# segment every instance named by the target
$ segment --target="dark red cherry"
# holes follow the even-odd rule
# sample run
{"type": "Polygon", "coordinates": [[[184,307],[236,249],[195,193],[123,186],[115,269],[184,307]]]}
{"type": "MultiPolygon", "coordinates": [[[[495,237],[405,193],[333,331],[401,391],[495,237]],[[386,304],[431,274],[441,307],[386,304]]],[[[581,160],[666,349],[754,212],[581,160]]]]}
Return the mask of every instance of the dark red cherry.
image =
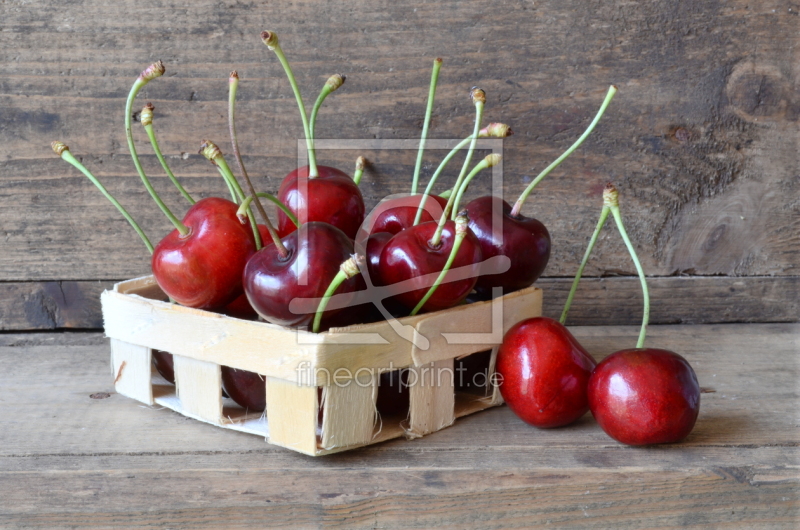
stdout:
{"type": "Polygon", "coordinates": [[[605,432],[617,441],[630,445],[642,445],[677,442],[683,440],[693,429],[699,412],[700,402],[700,389],[695,372],[683,357],[668,350],[648,348],[621,350],[607,357],[595,368],[589,381],[588,391],[589,403],[593,415],[605,432]]]}
{"type": "Polygon", "coordinates": [[[266,378],[256,373],[227,366],[221,366],[222,389],[238,404],[249,411],[263,411],[266,407],[266,378]]]}
{"type": "MultiPolygon", "coordinates": [[[[364,220],[365,210],[363,199],[359,188],[347,174],[335,168],[318,165],[318,177],[308,178],[309,166],[304,166],[293,171],[285,177],[279,188],[278,197],[297,217],[300,223],[311,222],[323,222],[331,224],[344,232],[349,238],[354,239],[359,228],[364,220]]],[[[277,208],[278,232],[281,238],[297,229],[295,225],[281,210],[277,208]]]]}
{"type": "MultiPolygon", "coordinates": [[[[432,247],[430,241],[437,228],[437,222],[431,221],[408,228],[393,236],[382,251],[379,266],[379,276],[384,285],[393,287],[393,298],[409,309],[413,309],[425,295],[447,262],[455,238],[455,222],[446,221],[439,246],[432,247]],[[434,275],[426,279],[424,275],[434,275]],[[409,282],[401,286],[400,282],[409,282]]],[[[482,256],[479,242],[469,230],[461,245],[451,268],[443,282],[425,304],[422,311],[435,311],[455,306],[462,302],[473,288],[476,282],[482,256]],[[459,273],[454,270],[461,267],[468,267],[467,273],[459,273]]]]}
{"type": "Polygon", "coordinates": [[[589,379],[596,362],[567,329],[557,321],[542,316],[525,320],[513,326],[505,335],[497,356],[496,370],[500,378],[500,392],[510,409],[525,422],[540,428],[560,427],[573,422],[585,414],[589,407],[587,391],[589,379]]]}
{"type": "Polygon", "coordinates": [[[170,383],[175,384],[174,367],[174,359],[172,354],[161,350],[154,350],[152,352],[152,362],[159,374],[170,383]]]}
{"type": "MultiPolygon", "coordinates": [[[[374,219],[371,223],[370,234],[385,232],[394,234],[412,226],[421,200],[422,195],[412,195],[410,196],[393,198],[382,202],[376,206],[370,216],[374,219]]],[[[447,199],[435,195],[427,196],[420,219],[420,223],[437,220],[441,217],[443,210],[447,203],[447,199]]]]}
{"type": "Polygon", "coordinates": [[[504,293],[515,291],[532,285],[544,271],[549,259],[551,247],[550,236],[545,226],[538,220],[522,216],[511,216],[511,208],[508,203],[498,197],[484,196],[472,201],[466,206],[469,216],[469,227],[480,242],[484,260],[495,256],[504,255],[510,258],[510,267],[508,271],[499,274],[483,275],[478,279],[475,288],[485,298],[491,297],[493,287],[502,287],[504,293]],[[494,225],[502,227],[502,240],[493,234],[493,207],[499,213],[494,225]]]}
{"type": "MultiPolygon", "coordinates": [[[[313,319],[317,307],[308,307],[306,312],[299,314],[292,312],[289,304],[296,298],[321,298],[338,272],[341,264],[353,254],[353,242],[339,229],[327,223],[313,222],[301,225],[300,229],[280,239],[289,254],[283,259],[274,244],[269,244],[253,255],[244,270],[244,288],[251,305],[266,321],[289,327],[308,325],[313,319]]],[[[353,292],[363,286],[363,279],[359,276],[354,276],[340,285],[336,294],[353,292]]],[[[334,315],[337,309],[331,308],[325,312],[326,317],[334,315]]]]}
{"type": "Polygon", "coordinates": [[[226,199],[213,197],[200,200],[189,209],[182,222],[191,230],[185,237],[176,229],[159,242],[154,251],[151,262],[154,276],[162,290],[174,300],[182,305],[195,308],[216,310],[224,307],[242,294],[242,272],[248,260],[255,252],[255,241],[250,226],[241,224],[236,215],[237,205],[226,199]]]}

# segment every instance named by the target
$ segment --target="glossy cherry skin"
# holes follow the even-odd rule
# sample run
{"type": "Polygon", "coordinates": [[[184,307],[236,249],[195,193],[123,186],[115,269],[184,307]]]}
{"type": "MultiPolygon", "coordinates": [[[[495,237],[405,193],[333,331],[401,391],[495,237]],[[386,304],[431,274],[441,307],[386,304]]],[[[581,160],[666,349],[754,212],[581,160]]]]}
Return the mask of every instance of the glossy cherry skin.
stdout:
{"type": "MultiPolygon", "coordinates": [[[[381,254],[378,274],[384,286],[396,286],[393,290],[393,298],[408,309],[413,309],[425,295],[447,262],[455,238],[455,222],[446,221],[439,246],[433,249],[429,243],[437,228],[437,222],[431,221],[408,228],[393,236],[385,246],[381,254]],[[406,287],[395,285],[408,280],[410,284],[406,287]],[[426,280],[424,276],[432,273],[433,277],[426,280]]],[[[449,272],[438,288],[422,308],[423,312],[442,310],[457,305],[463,301],[472,290],[476,282],[482,256],[479,243],[473,234],[468,230],[449,272]],[[454,276],[454,270],[460,267],[470,267],[467,277],[451,281],[447,281],[454,276]]]]}
{"type": "MultiPolygon", "coordinates": [[[[412,226],[421,200],[422,195],[413,195],[404,197],[397,197],[381,202],[370,215],[374,216],[370,230],[370,234],[385,232],[395,234],[412,226]]],[[[420,223],[428,222],[439,219],[448,200],[431,194],[426,201],[420,219],[420,223]]]]}
{"type": "Polygon", "coordinates": [[[505,335],[497,356],[496,370],[500,378],[500,392],[510,409],[525,422],[540,428],[552,428],[567,425],[577,420],[589,410],[588,391],[588,381],[596,362],[567,329],[557,321],[544,317],[535,317],[516,323],[505,335]]]}
{"type": "MultiPolygon", "coordinates": [[[[290,309],[290,302],[296,298],[321,298],[339,270],[340,265],[353,254],[353,243],[341,230],[327,223],[312,222],[301,225],[300,229],[280,239],[288,251],[287,259],[281,258],[274,244],[265,246],[251,258],[244,270],[243,280],[245,292],[252,306],[263,319],[275,324],[292,327],[309,325],[313,320],[316,306],[307,313],[295,314],[290,309]]],[[[353,292],[363,285],[363,279],[358,275],[342,283],[337,290],[337,294],[353,292]]],[[[332,316],[337,310],[330,309],[325,312],[325,316],[332,316]]]]}
{"type": "Polygon", "coordinates": [[[172,354],[161,350],[154,350],[152,352],[152,361],[156,369],[161,376],[170,383],[175,384],[174,367],[174,359],[172,354]]]}
{"type": "Polygon", "coordinates": [[[684,439],[694,427],[700,408],[700,389],[695,372],[686,360],[676,353],[664,349],[643,348],[617,351],[597,365],[589,381],[589,404],[593,415],[605,432],[617,441],[630,445],[640,445],[679,442],[684,439]]]}
{"type": "Polygon", "coordinates": [[[161,289],[179,304],[195,308],[214,310],[221,309],[242,294],[242,272],[248,260],[256,251],[254,238],[250,225],[243,225],[236,216],[237,205],[226,199],[213,197],[200,200],[189,209],[182,222],[191,230],[185,238],[175,229],[157,244],[154,250],[151,261],[153,273],[161,289]]]}
{"type": "Polygon", "coordinates": [[[224,390],[231,399],[244,408],[250,411],[263,411],[266,407],[266,378],[256,373],[227,366],[221,366],[221,371],[222,385],[224,390]]]}
{"type": "Polygon", "coordinates": [[[507,202],[498,197],[484,196],[472,201],[466,206],[469,216],[469,225],[479,241],[485,259],[500,255],[508,256],[511,262],[509,270],[504,273],[480,276],[475,289],[486,298],[491,297],[493,287],[502,287],[505,294],[531,286],[544,271],[549,259],[551,248],[550,236],[545,226],[538,220],[522,216],[511,217],[511,208],[507,202]],[[502,240],[495,237],[492,229],[493,207],[503,214],[496,220],[502,224],[502,240]]]}
{"type": "MultiPolygon", "coordinates": [[[[301,224],[307,222],[325,222],[333,225],[342,230],[349,238],[354,239],[359,228],[364,220],[365,208],[362,196],[358,187],[348,175],[334,167],[318,166],[318,177],[308,178],[308,165],[293,171],[286,176],[279,187],[278,198],[298,219],[301,224]]],[[[278,233],[282,237],[296,230],[295,225],[281,210],[277,208],[278,233]]]]}

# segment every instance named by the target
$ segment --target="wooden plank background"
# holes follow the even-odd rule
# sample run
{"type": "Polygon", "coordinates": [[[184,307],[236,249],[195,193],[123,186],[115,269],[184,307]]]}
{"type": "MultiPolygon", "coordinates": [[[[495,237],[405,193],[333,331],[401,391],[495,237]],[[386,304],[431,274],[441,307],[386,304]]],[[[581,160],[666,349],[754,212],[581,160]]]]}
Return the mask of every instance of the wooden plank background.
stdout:
{"type": "MultiPolygon", "coordinates": [[[[197,152],[201,138],[213,139],[227,152],[227,76],[235,68],[241,75],[238,131],[247,166],[261,189],[272,191],[297,162],[297,138],[303,133],[293,97],[279,64],[258,38],[264,28],[278,32],[309,106],[328,75],[344,72],[349,79],[320,112],[318,137],[354,139],[417,139],[421,128],[432,58],[444,57],[430,137],[462,138],[470,133],[473,112],[467,93],[474,84],[487,91],[486,121],[507,121],[517,134],[504,142],[504,195],[511,203],[528,182],[582,133],[612,82],[620,91],[594,135],[538,188],[524,209],[547,224],[553,238],[553,255],[544,280],[546,313],[555,316],[596,221],[603,183],[613,180],[620,190],[624,216],[654,290],[654,322],[795,322],[800,314],[800,169],[798,165],[798,5],[788,1],[607,2],[563,1],[330,2],[310,1],[288,3],[148,0],[114,2],[0,1],[0,330],[100,327],[97,293],[114,282],[148,273],[148,254],[125,222],[88,181],[50,151],[51,140],[62,139],[130,210],[155,241],[170,228],[144,191],[128,155],[123,130],[124,100],[131,84],[143,67],[162,58],[168,73],[142,91],[135,108],[151,100],[156,108],[155,128],[175,173],[197,197],[225,193],[221,178],[197,152]]],[[[575,324],[634,323],[640,319],[639,288],[621,238],[606,228],[571,314],[575,324]]],[[[370,206],[389,193],[407,191],[416,152],[324,151],[320,161],[349,171],[358,153],[372,160],[361,187],[370,206]]],[[[186,208],[162,174],[139,126],[134,125],[144,163],[168,202],[179,213],[186,208]]],[[[429,151],[422,177],[425,182],[443,153],[429,151]]],[[[472,184],[471,196],[488,192],[488,179],[472,184]]]]}

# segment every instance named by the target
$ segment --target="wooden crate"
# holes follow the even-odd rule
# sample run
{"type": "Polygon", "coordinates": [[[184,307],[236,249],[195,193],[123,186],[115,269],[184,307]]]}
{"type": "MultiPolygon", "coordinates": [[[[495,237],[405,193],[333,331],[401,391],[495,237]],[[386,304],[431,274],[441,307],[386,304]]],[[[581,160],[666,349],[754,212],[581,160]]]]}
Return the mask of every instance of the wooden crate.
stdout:
{"type": "Polygon", "coordinates": [[[503,403],[497,388],[487,384],[482,393],[456,384],[456,378],[464,378],[464,370],[455,371],[455,363],[472,355],[481,355],[489,374],[493,373],[497,348],[508,328],[520,320],[541,315],[542,291],[533,287],[486,302],[473,303],[438,312],[332,330],[317,334],[170,304],[152,276],[121,282],[101,296],[106,335],[111,339],[111,366],[117,392],[147,404],[164,406],[182,414],[224,428],[261,435],[270,443],[315,456],[354,448],[402,436],[413,439],[450,426],[456,418],[503,403]],[[220,394],[222,365],[255,372],[266,378],[266,413],[249,413],[220,394]],[[380,371],[408,369],[409,413],[392,416],[382,415],[376,406],[380,371]],[[165,382],[154,369],[151,361],[153,348],[173,353],[176,385],[165,382]]]}

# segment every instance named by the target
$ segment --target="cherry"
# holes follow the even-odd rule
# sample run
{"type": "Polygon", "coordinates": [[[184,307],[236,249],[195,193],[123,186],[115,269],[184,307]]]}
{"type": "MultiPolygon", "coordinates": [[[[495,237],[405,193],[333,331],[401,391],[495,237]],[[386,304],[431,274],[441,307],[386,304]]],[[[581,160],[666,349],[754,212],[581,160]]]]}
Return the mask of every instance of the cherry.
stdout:
{"type": "MultiPolygon", "coordinates": [[[[342,230],[349,238],[354,239],[364,219],[365,209],[363,199],[359,188],[347,174],[335,168],[324,166],[317,167],[319,173],[318,177],[309,177],[309,166],[304,166],[289,173],[281,183],[277,198],[292,212],[296,215],[300,223],[320,221],[331,224],[342,230]]],[[[278,208],[278,232],[281,238],[295,230],[297,226],[278,208]]]]}
{"type": "Polygon", "coordinates": [[[222,389],[238,404],[244,408],[253,411],[263,411],[266,407],[266,379],[262,376],[256,373],[227,366],[221,366],[222,389]]]}
{"type": "MultiPolygon", "coordinates": [[[[313,320],[316,306],[300,314],[293,313],[288,305],[294,298],[321,298],[332,280],[338,273],[340,264],[353,253],[353,243],[341,230],[327,223],[311,222],[300,225],[300,229],[280,239],[286,253],[283,257],[275,244],[268,245],[252,256],[244,270],[243,280],[245,292],[253,308],[267,321],[284,326],[305,326],[313,320]]],[[[339,293],[351,292],[363,285],[363,279],[359,276],[345,281],[340,288],[339,293]]],[[[326,316],[332,316],[336,309],[326,310],[326,316]]]]}
{"type": "MultiPolygon", "coordinates": [[[[384,285],[393,285],[405,281],[407,286],[395,290],[394,298],[408,308],[415,308],[427,293],[434,281],[425,278],[425,275],[442,272],[447,262],[456,237],[456,223],[448,220],[442,227],[440,243],[436,244],[431,240],[437,232],[438,222],[432,221],[408,228],[395,235],[386,245],[381,254],[379,266],[379,278],[384,285]]],[[[465,267],[471,268],[461,279],[451,280],[455,276],[454,271],[449,271],[443,282],[423,306],[423,311],[435,311],[455,306],[462,302],[474,287],[482,257],[479,242],[472,232],[468,230],[452,264],[452,268],[465,267]]]]}
{"type": "Polygon", "coordinates": [[[380,257],[386,245],[392,238],[393,234],[386,232],[377,232],[369,236],[366,243],[366,263],[371,283],[377,286],[383,285],[380,279],[380,257]]]}
{"type": "Polygon", "coordinates": [[[186,306],[204,309],[220,309],[242,294],[242,272],[248,260],[256,251],[253,234],[249,227],[241,224],[236,215],[237,205],[225,199],[212,197],[200,200],[190,208],[183,220],[190,232],[183,237],[177,229],[168,234],[155,248],[152,258],[152,269],[159,286],[175,301],[186,306]]]}
{"type": "Polygon", "coordinates": [[[550,428],[563,426],[572,423],[585,414],[589,408],[587,385],[596,362],[567,329],[557,321],[544,317],[536,317],[517,323],[505,335],[497,356],[496,372],[501,376],[500,392],[510,409],[525,422],[540,428],[550,428]]]}
{"type": "Polygon", "coordinates": [[[596,366],[589,380],[588,388],[589,406],[595,418],[605,432],[619,442],[630,445],[641,445],[678,442],[687,437],[694,427],[699,412],[700,400],[700,389],[695,372],[686,360],[678,354],[667,350],[650,348],[636,348],[615,352],[596,366]]]}
{"type": "Polygon", "coordinates": [[[172,354],[161,350],[154,350],[152,352],[152,360],[155,367],[159,374],[170,383],[175,384],[174,367],[174,359],[172,354]]]}
{"type": "MultiPolygon", "coordinates": [[[[391,234],[395,234],[414,225],[415,216],[420,205],[420,195],[412,195],[404,197],[397,197],[384,201],[377,206],[371,215],[374,219],[370,228],[370,234],[381,232],[387,232],[391,234]]],[[[436,195],[429,195],[424,202],[420,222],[428,222],[439,218],[447,203],[447,199],[436,195]]]]}
{"type": "Polygon", "coordinates": [[[479,241],[484,259],[504,255],[510,257],[510,268],[504,273],[484,275],[478,279],[475,288],[483,297],[491,297],[493,287],[502,287],[505,293],[523,289],[533,284],[543,272],[548,262],[551,249],[550,235],[545,226],[538,220],[521,215],[512,216],[510,204],[498,197],[484,196],[469,202],[466,207],[470,219],[469,226],[479,241]],[[496,234],[492,227],[501,224],[500,233],[496,234]],[[501,215],[493,222],[494,209],[501,215]]]}

